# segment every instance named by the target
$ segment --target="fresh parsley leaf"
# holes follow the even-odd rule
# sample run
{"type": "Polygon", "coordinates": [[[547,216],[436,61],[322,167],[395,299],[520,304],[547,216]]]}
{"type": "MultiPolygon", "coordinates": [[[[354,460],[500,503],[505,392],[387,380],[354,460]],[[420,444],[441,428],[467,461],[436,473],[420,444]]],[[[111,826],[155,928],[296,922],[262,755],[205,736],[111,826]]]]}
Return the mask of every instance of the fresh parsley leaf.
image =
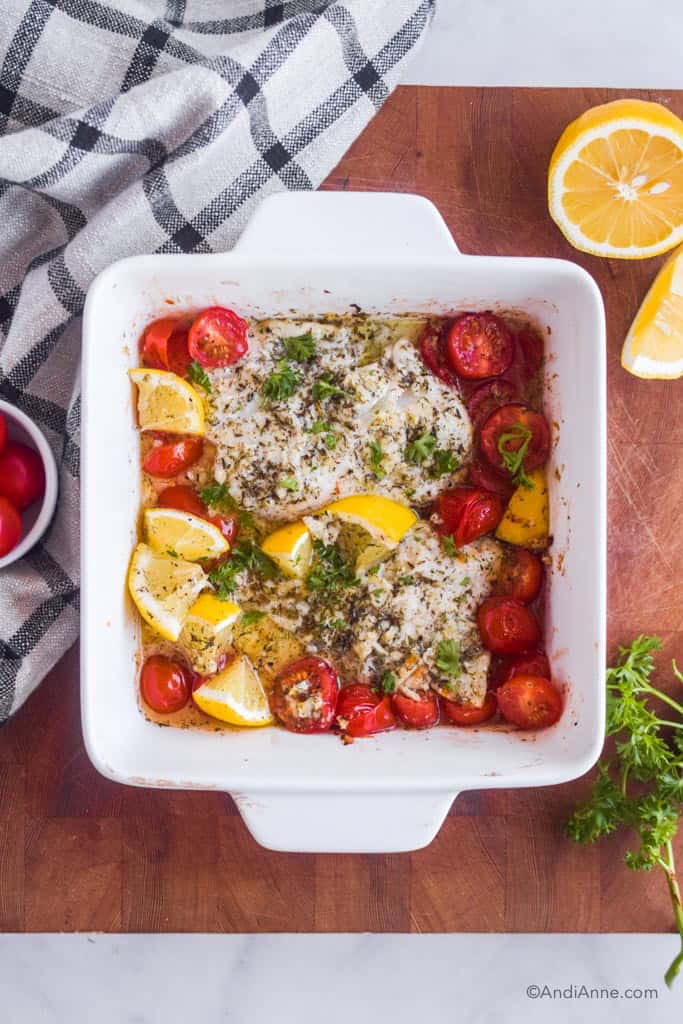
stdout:
{"type": "Polygon", "coordinates": [[[531,482],[524,469],[524,461],[533,435],[531,430],[519,423],[511,426],[509,431],[502,432],[497,441],[497,449],[502,459],[505,468],[510,474],[515,485],[521,485],[528,488],[532,487],[531,482]]]}
{"type": "Polygon", "coordinates": [[[437,479],[444,475],[452,473],[459,467],[459,459],[453,452],[442,449],[435,449],[433,456],[433,462],[431,472],[431,476],[437,479]]]}
{"type": "Polygon", "coordinates": [[[255,609],[251,610],[248,610],[243,613],[240,618],[240,627],[247,627],[259,621],[265,617],[265,612],[255,609]]]}
{"type": "Polygon", "coordinates": [[[201,388],[209,395],[212,391],[211,382],[209,377],[205,370],[197,360],[193,360],[190,364],[187,371],[187,376],[192,383],[201,388]]]}
{"type": "Polygon", "coordinates": [[[409,442],[405,450],[405,457],[408,462],[415,465],[422,465],[433,453],[436,448],[437,441],[434,435],[428,432],[421,435],[413,441],[409,442]]]}
{"type": "Polygon", "coordinates": [[[459,676],[462,672],[462,668],[460,656],[460,645],[458,641],[453,639],[442,639],[437,646],[435,664],[439,670],[447,675],[455,677],[459,676]]]}
{"type": "Polygon", "coordinates": [[[334,631],[339,631],[347,629],[349,625],[347,621],[341,618],[338,618],[328,623],[328,627],[334,631]]]}
{"type": "Polygon", "coordinates": [[[322,401],[328,398],[338,396],[343,396],[350,397],[348,392],[345,391],[332,383],[332,377],[330,373],[322,375],[313,385],[312,390],[312,396],[315,401],[322,401]]]}
{"type": "Polygon", "coordinates": [[[322,591],[330,594],[349,587],[357,586],[360,582],[353,568],[344,558],[337,546],[333,544],[326,544],[317,538],[313,543],[314,553],[313,565],[306,581],[307,589],[311,591],[322,591]]]}
{"type": "Polygon", "coordinates": [[[382,462],[385,454],[379,442],[372,440],[369,445],[369,464],[376,478],[380,480],[386,476],[386,472],[382,467],[382,462]]]}
{"type": "Polygon", "coordinates": [[[279,575],[279,571],[275,563],[251,540],[242,540],[235,545],[228,559],[220,564],[208,574],[208,579],[215,588],[218,597],[223,600],[227,599],[234,591],[237,585],[237,576],[240,572],[245,571],[259,575],[267,579],[273,579],[279,575]]]}
{"type": "Polygon", "coordinates": [[[298,485],[296,479],[292,477],[286,477],[281,479],[280,478],[278,485],[283,488],[291,492],[298,490],[298,485]]]}
{"type": "Polygon", "coordinates": [[[286,359],[280,359],[276,365],[276,370],[271,373],[262,384],[261,393],[265,400],[269,402],[285,401],[293,395],[302,383],[302,378],[300,373],[292,367],[286,359]]]}
{"type": "Polygon", "coordinates": [[[453,536],[449,534],[442,537],[442,546],[447,555],[451,557],[456,557],[457,553],[457,548],[453,536]]]}
{"type": "Polygon", "coordinates": [[[407,575],[399,577],[398,582],[403,586],[411,585],[415,583],[415,577],[412,575],[407,575]]]}
{"type": "Polygon", "coordinates": [[[283,339],[283,346],[285,358],[292,361],[303,363],[312,358],[316,352],[316,342],[310,331],[298,336],[283,339]]]}
{"type": "Polygon", "coordinates": [[[199,496],[204,504],[220,512],[234,514],[243,528],[254,528],[254,519],[252,515],[239,507],[236,501],[229,491],[228,484],[219,484],[214,479],[211,483],[200,489],[199,496]]]}
{"type": "Polygon", "coordinates": [[[385,694],[390,694],[395,692],[397,683],[397,676],[391,671],[385,671],[382,676],[380,682],[382,690],[385,694]]]}
{"type": "Polygon", "coordinates": [[[312,425],[310,429],[310,433],[317,435],[323,434],[323,440],[329,450],[335,450],[337,443],[337,439],[335,430],[328,422],[318,419],[312,425]]]}

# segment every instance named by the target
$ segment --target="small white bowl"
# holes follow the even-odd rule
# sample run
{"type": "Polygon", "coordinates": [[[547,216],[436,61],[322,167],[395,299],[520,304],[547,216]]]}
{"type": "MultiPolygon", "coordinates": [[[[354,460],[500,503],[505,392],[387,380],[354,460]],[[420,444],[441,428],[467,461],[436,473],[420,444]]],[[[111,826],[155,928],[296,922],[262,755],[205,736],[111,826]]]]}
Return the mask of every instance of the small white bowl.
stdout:
{"type": "Polygon", "coordinates": [[[53,453],[43,433],[26,414],[6,401],[0,400],[0,412],[5,417],[9,439],[22,443],[37,451],[41,458],[45,473],[45,491],[41,502],[35,502],[22,513],[23,535],[18,545],[0,559],[0,569],[7,567],[22,557],[34,546],[44,533],[48,526],[55,510],[58,492],[58,473],[53,453]]]}

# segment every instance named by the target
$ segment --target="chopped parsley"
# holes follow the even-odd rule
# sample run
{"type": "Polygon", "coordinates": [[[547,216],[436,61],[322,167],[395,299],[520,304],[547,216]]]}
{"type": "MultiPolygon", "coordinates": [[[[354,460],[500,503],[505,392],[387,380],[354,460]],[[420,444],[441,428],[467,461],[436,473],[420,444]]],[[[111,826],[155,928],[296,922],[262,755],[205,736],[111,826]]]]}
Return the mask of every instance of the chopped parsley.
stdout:
{"type": "Polygon", "coordinates": [[[502,459],[505,468],[510,474],[514,483],[531,489],[532,484],[524,469],[524,461],[533,435],[531,430],[520,423],[512,425],[509,430],[500,434],[497,443],[497,449],[502,459]],[[510,448],[510,444],[517,446],[510,448]]]}
{"type": "Polygon", "coordinates": [[[327,373],[322,375],[313,385],[312,390],[312,396],[315,401],[322,401],[330,397],[341,396],[345,396],[349,397],[349,393],[340,388],[332,383],[331,378],[331,374],[327,373]]]}
{"type": "Polygon", "coordinates": [[[447,555],[451,557],[457,557],[457,548],[453,536],[449,534],[442,537],[442,546],[447,555]]]}
{"type": "Polygon", "coordinates": [[[265,612],[255,609],[253,610],[248,610],[243,613],[240,619],[240,626],[247,627],[259,621],[265,617],[265,612]]]}
{"type": "Polygon", "coordinates": [[[326,421],[318,419],[312,425],[309,432],[315,435],[323,435],[323,440],[329,450],[335,450],[337,443],[337,439],[335,429],[326,421]]]}
{"type": "Polygon", "coordinates": [[[411,585],[415,583],[415,577],[412,575],[405,575],[398,578],[398,583],[404,586],[411,585]]]}
{"type": "Polygon", "coordinates": [[[383,692],[386,694],[394,693],[396,689],[397,679],[396,674],[390,671],[385,671],[381,677],[380,684],[383,692]]]}
{"type": "Polygon", "coordinates": [[[446,675],[456,677],[460,675],[462,670],[460,655],[460,645],[458,641],[453,639],[445,639],[440,641],[436,649],[436,656],[435,663],[438,669],[446,675]]]}
{"type": "Polygon", "coordinates": [[[312,358],[316,352],[316,342],[311,332],[307,332],[301,335],[283,339],[283,345],[285,358],[292,361],[303,363],[312,358]]]}
{"type": "Polygon", "coordinates": [[[177,558],[179,557],[177,552],[173,549],[169,548],[166,553],[169,557],[173,558],[177,558]]]}
{"type": "Polygon", "coordinates": [[[461,584],[464,587],[471,585],[471,580],[469,576],[467,576],[462,579],[461,584]]]}
{"type": "Polygon", "coordinates": [[[222,600],[226,600],[235,591],[237,584],[237,575],[243,571],[255,573],[267,579],[273,579],[278,575],[279,571],[276,565],[253,541],[244,540],[237,543],[233,549],[229,558],[209,573],[208,578],[211,584],[215,587],[217,596],[222,600]]]}
{"type": "Polygon", "coordinates": [[[278,486],[292,492],[298,490],[298,485],[296,479],[292,477],[286,477],[279,480],[278,486]]]}
{"type": "Polygon", "coordinates": [[[372,440],[369,445],[369,464],[376,478],[380,480],[386,476],[386,472],[382,467],[382,462],[385,454],[379,442],[372,440]]]}
{"type": "Polygon", "coordinates": [[[187,371],[187,376],[191,382],[204,390],[209,395],[212,390],[210,379],[205,370],[197,360],[193,360],[190,364],[187,371]]]}
{"type": "Polygon", "coordinates": [[[240,525],[245,528],[250,528],[254,526],[254,520],[251,514],[240,508],[231,494],[226,484],[220,484],[214,481],[199,490],[199,496],[205,504],[219,511],[236,515],[240,525]]]}
{"type": "Polygon", "coordinates": [[[405,450],[405,457],[408,462],[415,465],[422,465],[433,453],[436,448],[437,441],[433,434],[426,432],[408,444],[405,450]]]}
{"type": "Polygon", "coordinates": [[[453,452],[442,449],[436,449],[433,454],[433,463],[431,473],[432,477],[439,478],[444,475],[452,473],[459,467],[459,459],[453,452]]]}
{"type": "Polygon", "coordinates": [[[330,629],[334,631],[339,631],[347,629],[349,625],[347,621],[341,618],[339,618],[334,620],[327,624],[330,629]]]}
{"type": "Polygon", "coordinates": [[[276,363],[277,369],[266,378],[262,385],[261,392],[265,400],[271,402],[283,401],[291,397],[299,387],[302,381],[301,374],[285,359],[281,359],[276,363]]]}
{"type": "Polygon", "coordinates": [[[357,586],[360,582],[352,567],[344,558],[336,545],[332,544],[326,544],[317,538],[314,542],[314,554],[313,567],[306,580],[307,589],[311,591],[325,592],[330,594],[349,587],[357,586]]]}

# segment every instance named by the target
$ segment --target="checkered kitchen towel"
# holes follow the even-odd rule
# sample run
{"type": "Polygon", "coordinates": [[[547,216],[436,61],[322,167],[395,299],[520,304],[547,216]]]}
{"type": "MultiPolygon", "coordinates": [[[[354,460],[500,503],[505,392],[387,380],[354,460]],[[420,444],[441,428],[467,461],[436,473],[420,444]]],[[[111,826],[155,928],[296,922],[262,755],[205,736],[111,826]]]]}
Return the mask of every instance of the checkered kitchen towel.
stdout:
{"type": "Polygon", "coordinates": [[[316,188],[386,99],[430,23],[434,0],[13,0],[0,0],[0,396],[19,406],[44,429],[60,464],[60,499],[56,518],[46,539],[14,567],[0,571],[0,723],[17,709],[78,634],[79,345],[81,312],[87,287],[93,276],[118,257],[145,252],[210,252],[231,247],[260,199],[275,190],[316,188]]]}

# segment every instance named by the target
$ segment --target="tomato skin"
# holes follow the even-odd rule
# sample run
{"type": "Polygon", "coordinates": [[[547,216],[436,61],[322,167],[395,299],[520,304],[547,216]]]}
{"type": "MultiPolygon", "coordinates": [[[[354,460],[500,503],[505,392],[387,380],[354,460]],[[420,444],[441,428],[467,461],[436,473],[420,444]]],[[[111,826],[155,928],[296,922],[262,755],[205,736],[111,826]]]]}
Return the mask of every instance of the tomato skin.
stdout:
{"type": "Polygon", "coordinates": [[[0,411],[0,455],[4,451],[7,441],[7,430],[6,419],[3,413],[0,411]]]}
{"type": "Polygon", "coordinates": [[[540,630],[537,620],[529,609],[520,602],[512,598],[502,597],[489,597],[481,604],[477,613],[478,626],[484,647],[495,654],[515,654],[522,653],[536,647],[540,639],[540,630]]]}
{"type": "Polygon", "coordinates": [[[0,557],[9,553],[20,541],[22,534],[22,521],[19,512],[13,504],[4,496],[0,496],[0,557]]]}
{"type": "Polygon", "coordinates": [[[332,665],[324,659],[314,656],[305,656],[287,665],[277,676],[269,695],[270,710],[283,726],[293,732],[310,734],[328,731],[334,720],[339,690],[339,677],[332,665]],[[312,701],[314,706],[307,715],[299,715],[297,709],[306,701],[312,701]]]}
{"type": "Polygon", "coordinates": [[[519,391],[511,381],[504,379],[496,379],[479,385],[469,396],[466,403],[469,415],[474,429],[478,429],[495,410],[503,406],[519,402],[519,391]]]}
{"type": "Polygon", "coordinates": [[[544,342],[542,338],[535,330],[529,329],[524,329],[517,333],[516,341],[521,352],[525,373],[527,377],[532,377],[540,368],[543,362],[544,356],[544,342]]]}
{"type": "Polygon", "coordinates": [[[502,685],[497,692],[498,702],[501,713],[506,720],[524,730],[545,728],[555,724],[562,715],[562,699],[560,693],[548,678],[532,675],[516,675],[502,685]]]}
{"type": "Polygon", "coordinates": [[[438,520],[437,529],[441,534],[453,536],[456,547],[461,548],[475,539],[495,529],[502,517],[504,511],[503,502],[498,495],[476,488],[461,486],[442,493],[436,500],[435,509],[438,520]]]}
{"type": "Polygon", "coordinates": [[[515,351],[513,336],[503,321],[492,313],[465,313],[455,321],[449,330],[446,345],[446,351],[449,363],[458,375],[467,379],[481,379],[500,375],[508,369],[512,362],[515,351]]]}
{"type": "Polygon", "coordinates": [[[529,675],[552,679],[550,666],[548,658],[544,651],[538,650],[513,657],[494,657],[489,674],[489,685],[492,689],[496,689],[501,685],[517,675],[529,675]]]}
{"type": "Polygon", "coordinates": [[[449,386],[457,388],[457,376],[451,368],[446,359],[444,339],[442,332],[434,325],[428,324],[424,330],[419,343],[420,353],[423,361],[433,375],[449,386]]]}
{"type": "Polygon", "coordinates": [[[192,514],[205,519],[209,515],[206,505],[202,502],[194,488],[180,484],[167,487],[159,493],[156,504],[160,507],[174,509],[192,514]]]}
{"type": "Polygon", "coordinates": [[[482,724],[492,718],[497,709],[497,701],[496,696],[492,691],[488,691],[482,706],[478,707],[470,703],[460,703],[442,698],[441,703],[446,716],[452,723],[458,726],[469,726],[482,724]]]}
{"type": "Polygon", "coordinates": [[[356,683],[344,687],[340,692],[337,707],[337,723],[345,735],[357,738],[365,737],[396,728],[397,721],[389,695],[382,697],[371,686],[361,683],[356,683]]]}
{"type": "Polygon", "coordinates": [[[505,478],[480,459],[475,459],[469,466],[468,480],[474,486],[498,495],[507,503],[515,489],[508,476],[505,478]]]}
{"type": "Polygon", "coordinates": [[[523,548],[512,548],[505,551],[503,562],[503,568],[496,585],[496,591],[499,595],[513,598],[527,605],[535,600],[541,589],[543,578],[543,564],[538,556],[523,548]]]}
{"type": "Polygon", "coordinates": [[[208,521],[218,528],[230,545],[232,547],[238,535],[239,529],[237,520],[233,517],[220,515],[208,516],[208,521]]]}
{"type": "Polygon", "coordinates": [[[142,358],[145,365],[151,368],[166,370],[173,372],[180,376],[185,376],[189,368],[191,358],[188,350],[187,337],[187,323],[175,318],[162,318],[152,322],[147,328],[142,340],[142,358]]]}
{"type": "MultiPolygon", "coordinates": [[[[480,436],[480,445],[482,453],[491,465],[500,472],[507,472],[501,455],[498,449],[499,438],[516,426],[524,428],[532,433],[523,463],[524,470],[528,472],[543,465],[548,460],[550,449],[550,430],[543,415],[521,404],[511,404],[502,407],[492,413],[482,426],[480,436]]],[[[513,438],[505,444],[506,450],[513,452],[519,449],[523,442],[523,438],[513,438]]]]}
{"type": "Polygon", "coordinates": [[[402,723],[408,727],[416,729],[425,729],[430,728],[438,724],[440,716],[438,699],[433,693],[416,700],[399,693],[393,693],[391,700],[392,708],[402,723]]]}
{"type": "Polygon", "coordinates": [[[193,321],[188,337],[188,345],[191,358],[196,360],[203,366],[209,368],[225,367],[238,361],[248,351],[247,332],[247,323],[232,310],[218,306],[206,308],[193,321]]]}
{"type": "Polygon", "coordinates": [[[186,704],[190,695],[190,682],[184,666],[166,657],[159,655],[152,655],[145,662],[142,669],[140,679],[141,694],[146,703],[157,713],[168,714],[181,710],[186,704]]]}
{"type": "Polygon", "coordinates": [[[176,476],[192,465],[200,458],[203,448],[203,442],[201,438],[189,437],[163,442],[150,448],[143,461],[143,470],[151,475],[163,478],[171,478],[176,476]]]}
{"type": "Polygon", "coordinates": [[[5,497],[21,512],[34,502],[42,498],[45,490],[45,473],[42,460],[36,451],[19,442],[8,441],[0,455],[0,495],[5,497]]]}

